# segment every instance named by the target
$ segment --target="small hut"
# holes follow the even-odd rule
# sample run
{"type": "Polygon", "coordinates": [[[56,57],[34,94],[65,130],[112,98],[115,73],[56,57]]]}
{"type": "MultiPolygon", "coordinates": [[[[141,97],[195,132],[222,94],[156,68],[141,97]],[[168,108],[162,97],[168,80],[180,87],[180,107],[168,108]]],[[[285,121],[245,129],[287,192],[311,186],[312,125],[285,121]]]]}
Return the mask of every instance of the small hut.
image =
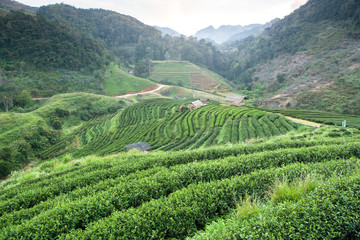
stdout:
{"type": "Polygon", "coordinates": [[[201,107],[207,105],[205,104],[199,100],[193,102],[189,104],[188,105],[188,109],[190,110],[194,110],[201,107]]]}
{"type": "Polygon", "coordinates": [[[229,95],[224,99],[231,102],[230,106],[231,105],[238,106],[244,105],[241,103],[245,98],[245,100],[249,99],[245,96],[243,96],[233,94],[229,95]]]}
{"type": "Polygon", "coordinates": [[[144,152],[150,150],[152,148],[151,145],[145,142],[140,142],[132,144],[125,146],[125,147],[129,149],[136,149],[142,152],[144,152]]]}

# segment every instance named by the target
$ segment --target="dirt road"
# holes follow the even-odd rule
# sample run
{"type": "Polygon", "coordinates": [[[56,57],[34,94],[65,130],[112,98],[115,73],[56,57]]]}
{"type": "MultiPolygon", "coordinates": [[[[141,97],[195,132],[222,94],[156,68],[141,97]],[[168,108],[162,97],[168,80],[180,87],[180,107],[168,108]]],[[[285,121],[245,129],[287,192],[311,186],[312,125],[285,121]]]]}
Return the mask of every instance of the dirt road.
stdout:
{"type": "Polygon", "coordinates": [[[166,85],[158,84],[156,88],[152,90],[143,92],[141,91],[136,93],[132,93],[123,95],[113,96],[116,98],[125,98],[137,96],[139,94],[143,95],[146,94],[153,94],[153,93],[157,94],[156,91],[158,91],[165,87],[166,87],[166,85]]]}

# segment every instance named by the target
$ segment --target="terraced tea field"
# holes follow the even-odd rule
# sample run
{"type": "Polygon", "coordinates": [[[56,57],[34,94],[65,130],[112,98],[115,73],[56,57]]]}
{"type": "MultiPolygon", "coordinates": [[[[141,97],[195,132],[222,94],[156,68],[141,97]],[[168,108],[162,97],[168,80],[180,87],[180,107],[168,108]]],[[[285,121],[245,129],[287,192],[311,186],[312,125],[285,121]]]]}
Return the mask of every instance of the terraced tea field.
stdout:
{"type": "Polygon", "coordinates": [[[189,62],[181,61],[154,61],[154,67],[150,79],[156,82],[169,85],[174,85],[181,86],[192,89],[196,89],[206,91],[229,91],[229,86],[222,77],[208,70],[195,65],[189,62]]]}
{"type": "MultiPolygon", "coordinates": [[[[267,233],[273,236],[284,237],[296,232],[296,221],[306,222],[299,231],[305,235],[313,232],[309,230],[318,226],[337,229],[336,236],[342,237],[352,233],[349,224],[357,228],[359,224],[355,220],[359,216],[360,186],[359,174],[360,143],[349,135],[346,140],[342,139],[323,138],[321,141],[287,140],[280,137],[273,142],[217,147],[188,151],[142,153],[130,153],[104,157],[88,157],[73,161],[55,160],[44,163],[21,176],[13,176],[0,186],[0,239],[162,239],[194,237],[198,239],[231,239],[238,234],[250,234],[249,228],[254,225],[263,230],[253,233],[262,238],[267,233]],[[302,196],[296,201],[275,204],[267,198],[269,190],[280,179],[295,183],[307,176],[315,176],[325,182],[309,194],[302,196]],[[250,214],[240,218],[237,207],[246,196],[253,196],[270,206],[259,209],[269,216],[265,222],[267,227],[258,226],[257,214],[250,214]],[[221,219],[228,221],[225,232],[221,232],[221,219]],[[278,224],[282,225],[291,224],[292,228],[277,228],[278,224]],[[276,226],[271,225],[271,217],[277,217],[276,226]],[[208,228],[203,232],[206,225],[215,227],[216,232],[208,228]],[[340,221],[326,221],[327,217],[340,221]],[[340,207],[342,212],[336,211],[340,207]],[[292,210],[290,215],[288,209],[292,210]]],[[[160,103],[152,104],[160,111],[144,111],[142,115],[136,117],[129,112],[124,114],[130,118],[100,118],[93,121],[93,134],[102,132],[94,126],[106,126],[111,130],[112,119],[120,124],[127,124],[154,115],[159,119],[172,109],[171,105],[162,110],[160,103]]],[[[217,116],[229,115],[229,111],[222,110],[217,116]]],[[[325,231],[324,236],[334,236],[332,231],[325,231]]],[[[147,105],[137,105],[145,110],[147,105]]],[[[359,134],[353,130],[350,134],[359,134]]]]}
{"type": "Polygon", "coordinates": [[[76,157],[86,156],[91,154],[102,155],[115,153],[127,150],[124,146],[138,142],[147,142],[152,146],[152,150],[174,150],[193,149],[215,145],[244,142],[250,139],[269,137],[286,133],[297,128],[298,125],[276,114],[271,114],[251,108],[242,107],[224,106],[213,104],[191,111],[184,107],[182,111],[179,110],[180,105],[185,103],[168,99],[154,99],[135,104],[116,114],[99,117],[93,119],[69,137],[64,139],[42,153],[42,158],[48,158],[70,152],[76,157]]]}
{"type": "Polygon", "coordinates": [[[351,115],[331,113],[317,111],[299,110],[283,109],[264,109],[262,110],[275,113],[279,113],[284,115],[307,120],[319,123],[323,123],[324,124],[342,126],[342,123],[345,119],[347,123],[347,127],[350,127],[360,129],[360,116],[358,115],[351,115]]]}

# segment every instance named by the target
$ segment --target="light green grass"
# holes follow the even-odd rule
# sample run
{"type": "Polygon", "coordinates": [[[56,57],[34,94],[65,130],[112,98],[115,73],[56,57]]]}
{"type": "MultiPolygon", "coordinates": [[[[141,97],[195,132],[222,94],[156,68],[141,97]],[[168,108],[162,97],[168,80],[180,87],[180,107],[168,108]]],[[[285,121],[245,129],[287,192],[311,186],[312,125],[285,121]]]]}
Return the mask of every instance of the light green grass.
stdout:
{"type": "Polygon", "coordinates": [[[44,119],[37,115],[32,113],[0,113],[0,147],[6,147],[11,143],[20,139],[31,132],[35,129],[46,126],[44,119]]]}
{"type": "Polygon", "coordinates": [[[189,62],[183,61],[153,61],[154,65],[152,75],[151,73],[150,79],[156,82],[167,84],[182,86],[187,88],[205,90],[211,91],[216,90],[214,91],[220,90],[221,86],[229,86],[226,82],[226,80],[217,74],[204,68],[202,68],[189,62]],[[194,84],[197,83],[191,80],[195,78],[204,79],[201,84],[194,84]],[[218,86],[219,85],[218,89],[213,88],[218,86]]]}
{"type": "Polygon", "coordinates": [[[128,92],[137,92],[142,90],[151,85],[155,86],[157,84],[147,79],[140,78],[132,75],[120,69],[117,65],[113,64],[110,64],[107,70],[107,75],[104,80],[104,87],[107,94],[108,95],[122,95],[127,93],[128,92]]]}

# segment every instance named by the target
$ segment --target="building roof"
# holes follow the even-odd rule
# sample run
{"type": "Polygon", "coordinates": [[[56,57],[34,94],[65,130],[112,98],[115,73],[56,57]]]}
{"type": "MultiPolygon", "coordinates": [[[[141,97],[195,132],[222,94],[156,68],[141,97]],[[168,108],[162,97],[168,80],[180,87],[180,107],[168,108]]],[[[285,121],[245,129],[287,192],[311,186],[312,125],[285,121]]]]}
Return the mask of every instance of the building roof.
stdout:
{"type": "Polygon", "coordinates": [[[205,104],[199,100],[192,102],[192,104],[197,108],[204,106],[205,104]]]}
{"type": "Polygon", "coordinates": [[[237,95],[233,94],[230,94],[232,95],[228,95],[225,99],[225,100],[233,102],[240,102],[245,99],[248,99],[244,96],[237,95]]]}
{"type": "Polygon", "coordinates": [[[139,142],[137,143],[131,144],[124,147],[131,149],[136,149],[143,152],[144,151],[150,150],[152,148],[151,145],[145,142],[139,142]]]}

